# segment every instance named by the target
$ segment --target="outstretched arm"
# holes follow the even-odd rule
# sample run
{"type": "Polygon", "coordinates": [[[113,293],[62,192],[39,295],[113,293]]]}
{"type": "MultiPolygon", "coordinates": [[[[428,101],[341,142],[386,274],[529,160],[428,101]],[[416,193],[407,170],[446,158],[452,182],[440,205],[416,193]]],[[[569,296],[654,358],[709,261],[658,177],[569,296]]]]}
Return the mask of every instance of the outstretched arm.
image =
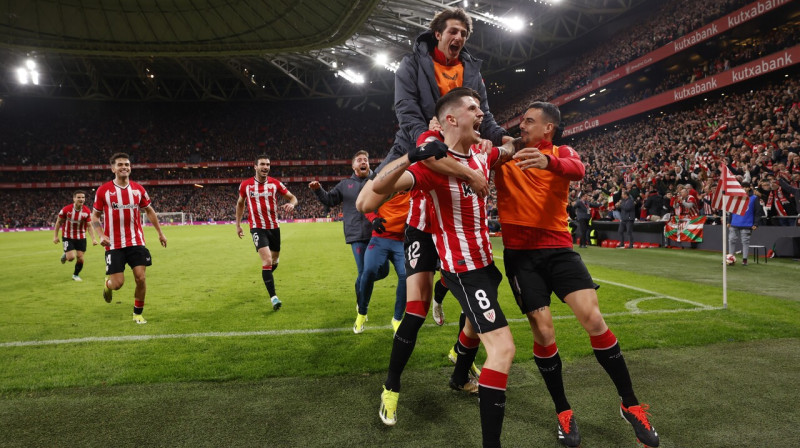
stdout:
{"type": "Polygon", "coordinates": [[[385,199],[392,193],[409,189],[413,186],[413,176],[405,170],[410,166],[408,155],[404,155],[383,168],[374,180],[368,181],[362,189],[356,201],[356,206],[359,211],[363,213],[368,213],[376,210],[385,199]]]}

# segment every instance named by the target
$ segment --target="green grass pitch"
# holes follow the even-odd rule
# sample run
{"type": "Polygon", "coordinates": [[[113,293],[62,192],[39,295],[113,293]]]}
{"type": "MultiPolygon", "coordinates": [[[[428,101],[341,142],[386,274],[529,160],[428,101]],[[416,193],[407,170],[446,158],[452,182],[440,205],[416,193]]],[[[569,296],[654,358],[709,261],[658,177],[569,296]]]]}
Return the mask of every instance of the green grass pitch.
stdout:
{"type": "MultiPolygon", "coordinates": [[[[445,357],[456,336],[459,307],[451,295],[444,302],[447,323],[442,328],[426,322],[404,376],[396,427],[384,427],[377,415],[380,391],[389,359],[395,274],[376,284],[365,333],[353,335],[355,265],[338,223],[282,224],[282,251],[275,279],[283,309],[273,313],[260,274],[260,263],[249,239],[237,239],[233,225],[165,227],[169,248],[161,248],[152,229],[145,230],[154,263],[147,271],[146,326],[131,322],[134,282],[128,269],[125,285],[108,305],[102,300],[103,252],[99,246],[88,248],[81,283],[71,281],[73,265],[59,264],[60,246],[52,243],[52,232],[2,233],[0,241],[0,447],[142,446],[321,447],[360,446],[401,447],[480,447],[480,429],[477,400],[447,389],[451,366],[445,357]]],[[[722,309],[720,253],[659,249],[622,250],[591,248],[580,251],[600,287],[601,311],[622,345],[639,400],[651,404],[652,420],[662,437],[661,447],[752,447],[795,446],[800,435],[800,417],[794,409],[800,397],[800,306],[798,290],[800,263],[783,259],[729,268],[728,309],[722,309]]],[[[614,387],[594,359],[587,337],[565,305],[553,302],[558,348],[565,363],[565,385],[583,436],[583,447],[636,447],[632,429],[619,416],[614,387]]],[[[556,447],[556,420],[552,404],[532,359],[532,339],[528,323],[521,318],[505,281],[500,285],[500,300],[515,339],[518,352],[510,374],[503,442],[507,447],[556,447]]],[[[495,256],[502,272],[502,243],[495,239],[495,256]]]]}

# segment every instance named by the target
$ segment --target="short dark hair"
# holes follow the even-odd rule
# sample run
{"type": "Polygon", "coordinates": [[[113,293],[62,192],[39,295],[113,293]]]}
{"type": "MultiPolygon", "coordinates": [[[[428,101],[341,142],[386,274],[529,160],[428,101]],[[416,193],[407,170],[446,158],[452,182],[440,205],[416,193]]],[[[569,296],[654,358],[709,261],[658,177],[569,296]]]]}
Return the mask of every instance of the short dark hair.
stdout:
{"type": "Polygon", "coordinates": [[[429,29],[434,32],[444,32],[447,26],[447,21],[451,19],[456,19],[463,23],[467,31],[467,38],[472,33],[472,21],[468,14],[461,8],[451,9],[447,8],[436,14],[430,23],[429,29]]]}
{"type": "Polygon", "coordinates": [[[84,194],[85,197],[86,193],[86,192],[82,190],[77,190],[73,192],[73,197],[74,197],[79,194],[84,194]]]}
{"type": "Polygon", "coordinates": [[[361,155],[363,155],[367,157],[369,160],[369,155],[367,151],[363,150],[359,150],[361,151],[356,152],[352,158],[351,161],[351,163],[355,161],[355,159],[361,155]]]}
{"type": "Polygon", "coordinates": [[[269,156],[268,156],[265,154],[259,154],[255,159],[255,165],[258,165],[258,161],[263,159],[270,160],[269,156]]]}
{"type": "Polygon", "coordinates": [[[458,101],[463,97],[468,96],[472,96],[480,103],[481,99],[480,94],[476,91],[467,87],[458,87],[451,90],[437,101],[435,108],[435,117],[440,118],[440,114],[443,109],[458,101]]]}
{"type": "Polygon", "coordinates": [[[126,153],[120,152],[113,154],[110,159],[110,164],[113,165],[115,164],[116,160],[121,158],[130,160],[130,156],[126,153]]]}
{"type": "Polygon", "coordinates": [[[528,107],[528,109],[537,109],[541,110],[545,118],[551,122],[557,127],[559,127],[561,120],[561,114],[559,108],[554,104],[547,102],[539,101],[531,103],[528,107]]]}

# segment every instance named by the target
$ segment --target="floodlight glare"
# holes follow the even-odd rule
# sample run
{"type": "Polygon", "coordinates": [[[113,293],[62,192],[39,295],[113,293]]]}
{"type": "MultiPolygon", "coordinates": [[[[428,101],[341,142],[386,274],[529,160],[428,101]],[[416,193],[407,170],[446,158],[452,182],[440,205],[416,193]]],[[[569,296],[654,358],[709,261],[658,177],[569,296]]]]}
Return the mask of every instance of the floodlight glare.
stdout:
{"type": "Polygon", "coordinates": [[[26,66],[28,69],[29,70],[34,70],[36,67],[35,61],[31,59],[27,59],[26,62],[26,66]]]}
{"type": "Polygon", "coordinates": [[[338,70],[337,75],[342,77],[348,81],[354,84],[364,84],[365,80],[364,76],[360,74],[349,69],[343,70],[338,70]]]}
{"type": "Polygon", "coordinates": [[[27,84],[28,82],[28,70],[23,67],[21,67],[17,69],[17,73],[18,81],[20,84],[27,84]]]}
{"type": "Polygon", "coordinates": [[[35,85],[39,85],[39,74],[37,71],[33,70],[31,70],[29,74],[32,82],[35,85]]]}
{"type": "Polygon", "coordinates": [[[512,32],[519,32],[524,28],[525,24],[523,20],[517,16],[509,18],[504,18],[500,19],[507,28],[512,32]]]}
{"type": "Polygon", "coordinates": [[[379,54],[375,55],[375,60],[376,64],[383,66],[388,64],[388,55],[385,53],[377,53],[379,54]]]}

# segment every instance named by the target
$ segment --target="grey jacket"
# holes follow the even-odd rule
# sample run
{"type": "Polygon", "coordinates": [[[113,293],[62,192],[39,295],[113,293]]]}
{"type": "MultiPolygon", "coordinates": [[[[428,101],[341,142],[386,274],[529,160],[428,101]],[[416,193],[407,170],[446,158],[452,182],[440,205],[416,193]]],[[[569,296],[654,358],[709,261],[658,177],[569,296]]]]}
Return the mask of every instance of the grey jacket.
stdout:
{"type": "MultiPolygon", "coordinates": [[[[433,33],[429,30],[418,36],[412,53],[404,56],[395,75],[395,108],[400,127],[395,137],[395,146],[399,146],[400,153],[404,154],[416,145],[416,139],[429,128],[429,123],[434,115],[436,102],[441,96],[435,77],[433,60],[431,54],[437,43],[433,33]]],[[[481,96],[481,107],[484,117],[480,130],[481,135],[499,146],[502,142],[501,138],[508,133],[497,124],[489,109],[486,90],[480,71],[482,61],[471,56],[465,48],[461,52],[461,60],[464,66],[463,86],[476,90],[481,96]]]]}
{"type": "Polygon", "coordinates": [[[362,241],[367,241],[371,240],[372,230],[371,222],[361,213],[356,208],[355,203],[359,193],[366,182],[367,178],[360,178],[354,174],[350,178],[344,179],[337,183],[328,193],[322,188],[314,191],[318,200],[324,205],[331,207],[342,203],[342,207],[344,223],[343,227],[346,244],[362,241]]]}
{"type": "Polygon", "coordinates": [[[621,221],[635,221],[635,204],[633,199],[629,196],[628,198],[621,200],[618,209],[621,217],[621,221]]]}

